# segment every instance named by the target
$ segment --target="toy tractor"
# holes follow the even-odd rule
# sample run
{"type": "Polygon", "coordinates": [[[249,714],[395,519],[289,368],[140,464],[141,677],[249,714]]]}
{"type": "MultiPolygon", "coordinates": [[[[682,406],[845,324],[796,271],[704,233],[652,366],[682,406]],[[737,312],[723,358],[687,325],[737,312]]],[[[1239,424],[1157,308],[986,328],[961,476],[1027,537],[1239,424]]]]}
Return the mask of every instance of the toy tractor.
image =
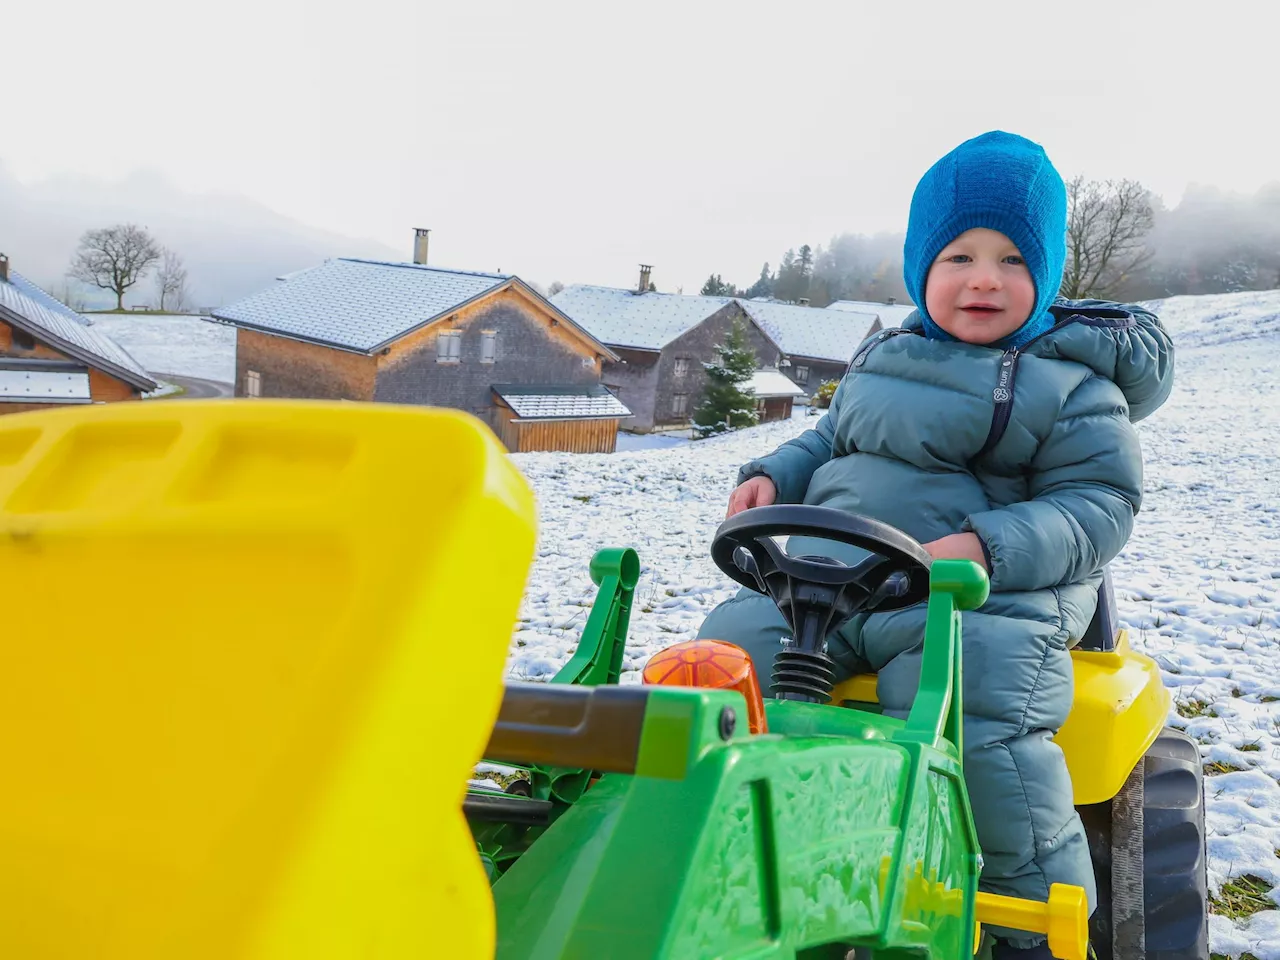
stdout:
{"type": "MultiPolygon", "coordinates": [[[[1043,904],[980,894],[981,862],[961,765],[960,611],[982,605],[989,586],[977,565],[929,558],[900,531],[843,513],[791,506],[747,510],[717,531],[712,556],[727,574],[774,597],[796,633],[774,665],[781,696],[764,700],[751,663],[728,645],[681,644],[650,662],[647,684],[618,685],[639,560],[631,550],[602,550],[590,568],[600,591],[576,653],[550,684],[503,684],[502,669],[536,541],[532,493],[490,431],[465,414],[379,405],[268,401],[100,405],[0,418],[0,576],[9,602],[0,636],[0,753],[7,779],[0,796],[0,957],[169,958],[663,958],[953,960],[974,956],[982,924],[1041,931],[1063,960],[1084,958],[1087,918],[1079,889],[1057,887],[1043,904]],[[872,677],[834,685],[822,649],[827,630],[855,612],[928,602],[920,691],[905,721],[878,713],[872,677]],[[855,567],[788,555],[776,539],[789,533],[847,542],[874,555],[855,567]],[[465,788],[480,757],[515,766],[508,792],[465,788]]],[[[1203,808],[1196,746],[1161,726],[1169,704],[1153,663],[1129,650],[1105,592],[1090,636],[1076,653],[1076,707],[1060,735],[1099,871],[1100,904],[1090,924],[1099,958],[1169,960],[1206,957],[1203,808]]]]}
{"type": "MultiPolygon", "coordinates": [[[[711,554],[726,575],[773,598],[793,629],[795,644],[780,648],[773,669],[778,698],[763,700],[749,661],[732,646],[704,640],[681,644],[655,656],[644,672],[654,686],[579,689],[573,685],[616,682],[638,563],[633,553],[616,551],[599,555],[591,571],[601,590],[576,656],[548,685],[509,685],[486,757],[534,764],[519,784],[531,799],[470,793],[465,807],[494,882],[500,960],[542,957],[842,957],[846,956],[964,958],[976,952],[975,921],[1045,933],[1056,957],[1084,959],[1087,909],[1080,889],[1055,886],[1046,905],[978,893],[980,859],[960,763],[960,611],[981,606],[989,589],[982,569],[966,562],[930,561],[923,548],[892,527],[829,509],[790,505],[751,509],[720,526],[711,554]],[[873,675],[835,685],[823,638],[857,611],[895,609],[928,599],[920,691],[905,722],[879,715],[873,675]],[[871,555],[857,566],[785,554],[782,537],[822,538],[860,547],[871,555]]],[[[1075,658],[1077,689],[1073,712],[1057,739],[1066,751],[1097,871],[1099,905],[1087,929],[1096,956],[1118,960],[1206,958],[1206,893],[1201,768],[1194,742],[1162,725],[1170,704],[1153,662],[1129,650],[1107,581],[1094,622],[1075,658]]]]}

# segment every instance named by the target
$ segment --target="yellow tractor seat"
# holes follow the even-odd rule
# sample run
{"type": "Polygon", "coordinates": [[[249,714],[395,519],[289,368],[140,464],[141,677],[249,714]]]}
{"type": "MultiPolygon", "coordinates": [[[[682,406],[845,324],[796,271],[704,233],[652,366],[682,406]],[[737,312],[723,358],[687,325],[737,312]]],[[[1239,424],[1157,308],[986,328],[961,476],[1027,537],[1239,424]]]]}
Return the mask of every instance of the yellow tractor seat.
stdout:
{"type": "Polygon", "coordinates": [[[0,641],[5,667],[0,673],[0,956],[16,958],[181,958],[492,957],[494,940],[493,902],[461,809],[467,776],[483,750],[502,697],[502,670],[535,541],[532,494],[488,429],[462,413],[377,405],[270,401],[194,401],[96,406],[0,417],[0,574],[7,600],[0,641]],[[440,683],[458,645],[466,645],[467,673],[460,683],[440,683]]]}
{"type": "MultiPolygon", "coordinates": [[[[1081,643],[1071,651],[1075,679],[1073,705],[1065,723],[1054,739],[1064,751],[1073,785],[1074,803],[1079,806],[1109,800],[1119,792],[1129,774],[1163,729],[1171,701],[1154,660],[1130,649],[1127,631],[1118,629],[1114,596],[1109,573],[1104,574],[1097,611],[1081,643]]],[[[875,673],[855,675],[834,687],[831,703],[867,707],[878,703],[875,673]]]]}

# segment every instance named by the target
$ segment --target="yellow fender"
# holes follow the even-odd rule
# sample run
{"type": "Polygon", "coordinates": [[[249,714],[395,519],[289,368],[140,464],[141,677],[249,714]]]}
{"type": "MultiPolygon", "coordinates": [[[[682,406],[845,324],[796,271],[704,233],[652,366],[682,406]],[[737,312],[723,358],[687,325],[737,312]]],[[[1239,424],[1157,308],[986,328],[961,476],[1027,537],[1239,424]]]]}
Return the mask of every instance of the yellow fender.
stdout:
{"type": "Polygon", "coordinates": [[[0,956],[32,958],[252,958],[493,957],[494,917],[489,889],[461,810],[466,779],[486,743],[501,700],[503,666],[534,547],[535,513],[531,492],[488,429],[464,413],[377,405],[260,401],[116,404],[0,417],[0,578],[7,599],[0,639],[0,768],[0,956]]]}
{"type": "Polygon", "coordinates": [[[1126,630],[1120,632],[1114,652],[1072,651],[1075,685],[1072,709],[1055,739],[1064,752],[1072,780],[1075,805],[1095,804],[1113,798],[1164,727],[1172,701],[1154,660],[1131,650],[1126,630]]]}

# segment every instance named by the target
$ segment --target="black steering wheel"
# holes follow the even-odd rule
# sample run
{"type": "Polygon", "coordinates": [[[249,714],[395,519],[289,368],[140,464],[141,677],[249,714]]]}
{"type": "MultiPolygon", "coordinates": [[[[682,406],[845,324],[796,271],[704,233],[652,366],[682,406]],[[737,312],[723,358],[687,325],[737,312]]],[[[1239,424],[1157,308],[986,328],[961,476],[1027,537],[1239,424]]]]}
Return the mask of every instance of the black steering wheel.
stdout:
{"type": "Polygon", "coordinates": [[[858,612],[886,612],[913,605],[928,598],[931,557],[917,541],[890,525],[835,509],[804,505],[775,505],[745,510],[720,525],[711,544],[712,559],[722,571],[742,585],[771,597],[794,633],[794,645],[781,650],[774,661],[774,694],[780,698],[827,702],[834,683],[834,664],[826,654],[826,636],[858,612]],[[863,560],[851,565],[823,555],[791,556],[773,539],[780,536],[814,538],[850,545],[869,553],[863,560]]]}

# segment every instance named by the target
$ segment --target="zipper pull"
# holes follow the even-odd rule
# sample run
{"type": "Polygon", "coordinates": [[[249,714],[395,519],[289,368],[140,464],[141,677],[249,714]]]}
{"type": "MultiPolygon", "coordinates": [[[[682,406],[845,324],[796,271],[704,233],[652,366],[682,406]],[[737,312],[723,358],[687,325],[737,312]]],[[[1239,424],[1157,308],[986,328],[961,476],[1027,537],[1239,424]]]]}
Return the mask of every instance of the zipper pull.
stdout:
{"type": "Polygon", "coordinates": [[[873,348],[886,340],[893,335],[891,331],[884,331],[879,334],[854,357],[852,367],[861,367],[866,361],[867,357],[873,348]]]}

